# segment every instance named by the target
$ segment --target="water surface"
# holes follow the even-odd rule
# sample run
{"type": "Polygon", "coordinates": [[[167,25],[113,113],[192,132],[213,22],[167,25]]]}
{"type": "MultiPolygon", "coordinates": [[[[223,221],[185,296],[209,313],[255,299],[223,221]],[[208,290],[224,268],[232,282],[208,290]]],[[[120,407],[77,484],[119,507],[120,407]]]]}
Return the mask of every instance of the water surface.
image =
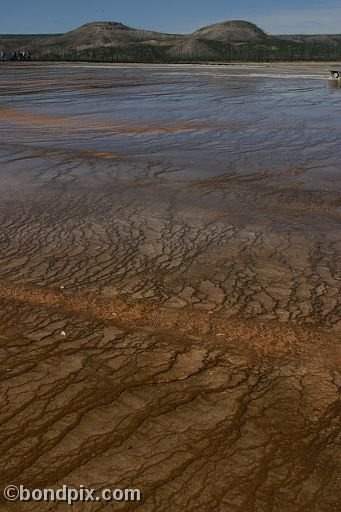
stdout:
{"type": "MultiPolygon", "coordinates": [[[[1,485],[20,483],[30,488],[80,484],[95,488],[140,487],[145,501],[136,508],[144,512],[212,512],[330,512],[338,510],[340,462],[339,343],[341,324],[340,264],[341,170],[339,153],[341,89],[328,79],[325,65],[227,66],[128,66],[13,63],[0,65],[0,285],[1,485]]],[[[24,503],[20,511],[66,510],[63,504],[24,503]]],[[[112,510],[112,504],[79,504],[74,510],[112,510]]],[[[130,505],[117,503],[117,510],[132,510],[130,505]]],[[[8,503],[0,502],[4,510],[14,510],[8,503]]]]}

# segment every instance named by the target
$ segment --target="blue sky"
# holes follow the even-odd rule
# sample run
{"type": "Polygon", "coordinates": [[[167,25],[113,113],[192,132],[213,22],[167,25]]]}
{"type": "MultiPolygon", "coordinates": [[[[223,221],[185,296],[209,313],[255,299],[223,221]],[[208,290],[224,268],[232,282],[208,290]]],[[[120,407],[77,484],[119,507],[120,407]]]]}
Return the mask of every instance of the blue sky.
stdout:
{"type": "Polygon", "coordinates": [[[119,1],[111,0],[16,0],[12,3],[1,1],[0,12],[0,33],[54,33],[68,31],[86,22],[100,20],[120,21],[130,26],[168,32],[187,33],[209,24],[229,19],[242,19],[255,22],[268,33],[341,33],[341,0],[276,0],[123,0],[119,1]]]}

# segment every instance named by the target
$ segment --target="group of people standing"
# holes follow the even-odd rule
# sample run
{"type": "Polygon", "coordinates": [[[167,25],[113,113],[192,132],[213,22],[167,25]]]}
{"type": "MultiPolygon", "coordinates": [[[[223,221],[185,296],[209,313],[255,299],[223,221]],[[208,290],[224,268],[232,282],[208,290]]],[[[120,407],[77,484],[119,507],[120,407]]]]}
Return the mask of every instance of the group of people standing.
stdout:
{"type": "Polygon", "coordinates": [[[19,51],[8,52],[4,51],[0,51],[0,61],[24,61],[29,60],[31,59],[31,55],[29,51],[25,50],[21,50],[19,51]]]}

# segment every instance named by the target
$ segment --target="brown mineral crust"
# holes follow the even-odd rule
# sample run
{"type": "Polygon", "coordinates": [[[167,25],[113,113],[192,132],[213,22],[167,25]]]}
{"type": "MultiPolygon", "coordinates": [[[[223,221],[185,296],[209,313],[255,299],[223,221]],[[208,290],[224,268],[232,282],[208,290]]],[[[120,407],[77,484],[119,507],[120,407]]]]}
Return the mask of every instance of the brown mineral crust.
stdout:
{"type": "MultiPolygon", "coordinates": [[[[2,314],[8,324],[0,339],[2,403],[1,458],[1,484],[20,483],[31,489],[38,488],[84,485],[98,489],[124,487],[141,488],[145,501],[136,508],[145,511],[211,509],[212,505],[219,510],[252,510],[255,505],[265,511],[284,510],[289,498],[291,510],[302,512],[317,504],[319,511],[337,510],[339,462],[334,455],[339,443],[339,393],[341,381],[335,357],[335,339],[308,336],[309,347],[285,327],[282,332],[281,346],[269,350],[269,345],[280,333],[280,329],[266,330],[265,344],[258,344],[262,327],[246,330],[240,322],[226,336],[173,334],[153,326],[132,329],[130,320],[127,328],[119,327],[113,322],[88,319],[79,314],[67,314],[54,303],[53,309],[11,298],[1,300],[2,314]],[[285,349],[285,341],[291,341],[293,351],[285,349]],[[59,334],[63,328],[67,334],[64,338],[59,334]]],[[[28,502],[20,504],[20,511],[66,510],[65,504],[28,502]]],[[[112,504],[75,503],[75,510],[112,510],[112,504]]],[[[115,504],[119,510],[135,510],[134,505],[115,504]]],[[[2,502],[2,509],[9,511],[18,505],[2,502]]]]}
{"type": "Polygon", "coordinates": [[[223,343],[238,342],[260,353],[276,353],[311,352],[312,348],[318,351],[324,348],[333,346],[337,349],[333,354],[333,362],[336,366],[341,363],[340,359],[335,359],[340,353],[341,348],[335,345],[339,338],[339,327],[330,332],[318,324],[313,327],[288,325],[271,322],[265,323],[261,321],[231,317],[224,312],[204,311],[197,309],[172,309],[153,304],[140,302],[134,303],[128,303],[119,298],[107,298],[92,294],[64,292],[52,289],[27,287],[0,283],[0,298],[11,301],[34,306],[42,306],[56,312],[61,311],[65,314],[75,314],[127,330],[142,329],[149,329],[156,333],[177,336],[207,336],[218,339],[223,343]]]}
{"type": "MultiPolygon", "coordinates": [[[[288,95],[277,94],[283,85],[272,81],[273,94],[269,94],[263,79],[233,78],[214,68],[145,68],[58,67],[26,64],[23,68],[5,66],[0,88],[0,379],[0,487],[20,483],[30,489],[82,485],[94,489],[141,488],[143,503],[74,503],[72,511],[215,512],[335,512],[340,510],[340,401],[341,269],[339,164],[338,127],[327,110],[335,105],[317,80],[302,87],[308,99],[314,90],[314,107],[305,104],[295,82],[288,95]]],[[[64,503],[7,502],[0,492],[0,511],[65,512],[72,509],[64,503]]]]}

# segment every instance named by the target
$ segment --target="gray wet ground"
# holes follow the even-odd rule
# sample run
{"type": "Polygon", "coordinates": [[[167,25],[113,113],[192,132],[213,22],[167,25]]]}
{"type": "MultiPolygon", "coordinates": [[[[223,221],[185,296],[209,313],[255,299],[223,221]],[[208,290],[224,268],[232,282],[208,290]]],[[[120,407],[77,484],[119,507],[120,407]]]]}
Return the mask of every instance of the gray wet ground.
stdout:
{"type": "MultiPolygon", "coordinates": [[[[341,168],[339,155],[341,88],[326,79],[328,66],[142,66],[7,64],[0,66],[0,290],[1,434],[1,486],[18,482],[31,488],[71,484],[100,488],[140,486],[145,498],[138,511],[327,512],[339,509],[340,434],[339,421],[339,342],[341,326],[340,264],[341,168]]],[[[67,505],[27,503],[20,510],[68,510],[67,505]]],[[[112,510],[112,504],[76,504],[74,510],[112,510]]],[[[0,500],[3,510],[17,510],[18,505],[0,500]]],[[[135,510],[135,505],[114,505],[116,510],[135,510]]]]}

